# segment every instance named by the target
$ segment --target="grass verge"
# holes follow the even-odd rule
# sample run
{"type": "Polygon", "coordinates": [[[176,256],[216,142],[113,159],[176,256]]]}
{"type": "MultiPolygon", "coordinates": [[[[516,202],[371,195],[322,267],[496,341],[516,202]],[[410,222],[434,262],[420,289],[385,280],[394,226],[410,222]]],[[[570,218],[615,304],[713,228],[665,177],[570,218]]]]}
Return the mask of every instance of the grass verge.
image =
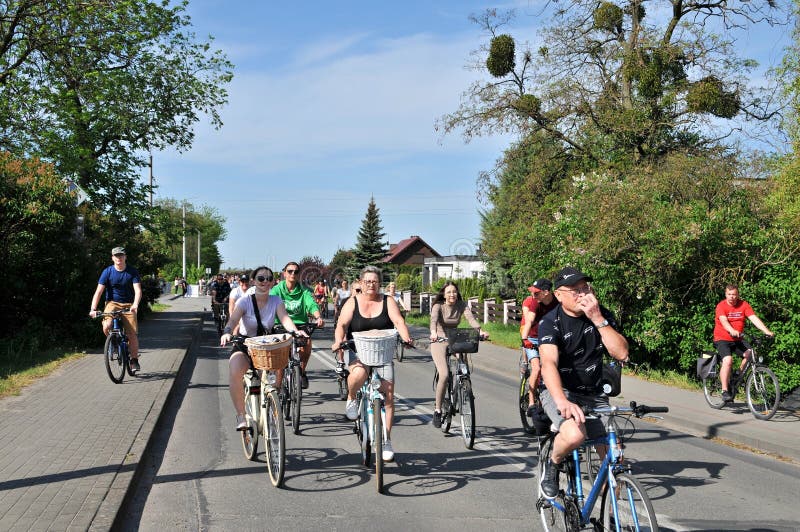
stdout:
{"type": "Polygon", "coordinates": [[[18,367],[12,367],[6,364],[0,365],[0,398],[19,394],[23,388],[31,384],[36,380],[49,375],[66,362],[83,357],[87,353],[81,352],[76,352],[66,353],[54,350],[39,357],[39,362],[31,367],[27,367],[23,369],[18,367]]]}

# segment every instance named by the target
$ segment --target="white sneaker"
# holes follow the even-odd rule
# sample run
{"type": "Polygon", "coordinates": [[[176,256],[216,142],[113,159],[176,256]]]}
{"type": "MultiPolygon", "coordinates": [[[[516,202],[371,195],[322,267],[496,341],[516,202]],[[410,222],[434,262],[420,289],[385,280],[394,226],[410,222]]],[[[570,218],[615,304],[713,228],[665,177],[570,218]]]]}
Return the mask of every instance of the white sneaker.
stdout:
{"type": "Polygon", "coordinates": [[[345,412],[346,416],[349,420],[356,420],[358,417],[358,403],[356,399],[352,400],[347,400],[345,412]]]}
{"type": "Polygon", "coordinates": [[[382,455],[383,461],[388,462],[392,462],[394,459],[394,453],[391,442],[392,441],[388,440],[383,443],[382,455]]]}

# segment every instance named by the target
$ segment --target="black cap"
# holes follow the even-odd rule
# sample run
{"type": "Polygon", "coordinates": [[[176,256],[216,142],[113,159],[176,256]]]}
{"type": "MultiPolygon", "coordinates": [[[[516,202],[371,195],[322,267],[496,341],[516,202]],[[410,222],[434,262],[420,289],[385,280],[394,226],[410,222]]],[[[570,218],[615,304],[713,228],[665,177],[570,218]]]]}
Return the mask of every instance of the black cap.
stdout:
{"type": "Polygon", "coordinates": [[[241,280],[239,281],[249,281],[249,277],[245,274],[241,274],[239,279],[241,280]]]}
{"type": "Polygon", "coordinates": [[[552,284],[549,279],[539,278],[530,286],[527,288],[532,292],[530,293],[535,293],[541,291],[550,291],[552,288],[552,284]]]}
{"type": "Polygon", "coordinates": [[[592,277],[587,275],[575,268],[571,267],[566,267],[559,271],[554,280],[554,285],[556,289],[563,286],[571,286],[577,283],[581,280],[592,281],[592,277]]]}

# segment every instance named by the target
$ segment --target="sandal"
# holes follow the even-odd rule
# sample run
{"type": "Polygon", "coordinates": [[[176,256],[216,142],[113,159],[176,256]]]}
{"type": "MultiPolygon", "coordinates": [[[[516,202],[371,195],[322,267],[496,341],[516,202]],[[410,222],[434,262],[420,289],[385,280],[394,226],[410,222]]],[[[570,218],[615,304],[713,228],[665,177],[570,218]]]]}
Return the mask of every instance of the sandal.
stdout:
{"type": "Polygon", "coordinates": [[[236,420],[237,424],[236,429],[238,431],[244,431],[249,429],[249,426],[244,415],[245,414],[237,414],[236,416],[236,420]]]}

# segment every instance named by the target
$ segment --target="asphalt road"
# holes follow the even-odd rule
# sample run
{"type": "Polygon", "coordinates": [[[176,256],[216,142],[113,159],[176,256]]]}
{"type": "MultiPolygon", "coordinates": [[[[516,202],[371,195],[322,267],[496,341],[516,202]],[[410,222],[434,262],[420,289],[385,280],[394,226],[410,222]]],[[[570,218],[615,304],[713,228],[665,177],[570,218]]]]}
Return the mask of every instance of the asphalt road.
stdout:
{"type": "MultiPolygon", "coordinates": [[[[398,403],[392,438],[398,461],[386,467],[384,496],[376,493],[373,472],[362,467],[356,438],[343,415],[344,403],[338,400],[329,347],[332,337],[330,328],[314,333],[315,349],[309,371],[312,386],[305,391],[300,435],[287,431],[287,473],[283,490],[270,485],[261,441],[257,462],[245,460],[227,388],[227,350],[216,347],[211,323],[206,323],[202,345],[191,354],[178,392],[165,413],[137,490],[126,506],[125,530],[460,530],[541,530],[535,508],[537,442],[521,431],[514,403],[516,382],[490,373],[474,372],[478,434],[474,450],[467,450],[454,427],[448,437],[430,425],[433,366],[427,350],[409,351],[405,361],[396,365],[398,403]]],[[[800,530],[797,496],[800,486],[800,467],[666,429],[656,424],[636,420],[636,433],[627,445],[626,455],[638,477],[645,483],[663,530],[800,530]]]]}

